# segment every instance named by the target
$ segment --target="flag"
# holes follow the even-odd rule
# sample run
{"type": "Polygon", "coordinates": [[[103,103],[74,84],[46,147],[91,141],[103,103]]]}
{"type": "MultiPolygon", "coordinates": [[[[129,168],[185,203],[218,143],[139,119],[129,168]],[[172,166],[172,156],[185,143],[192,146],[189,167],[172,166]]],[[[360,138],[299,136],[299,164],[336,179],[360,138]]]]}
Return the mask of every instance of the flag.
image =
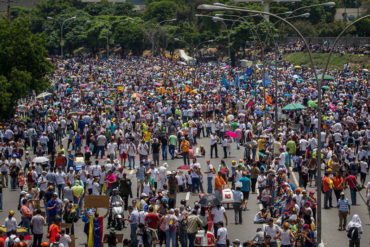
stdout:
{"type": "Polygon", "coordinates": [[[272,103],[272,98],[268,95],[264,96],[266,97],[266,103],[269,105],[273,104],[272,103]]]}
{"type": "Polygon", "coordinates": [[[270,86],[271,85],[271,81],[269,77],[268,73],[266,73],[264,78],[265,82],[261,84],[264,84],[262,86],[266,85],[264,86],[270,86]]]}
{"type": "Polygon", "coordinates": [[[246,71],[246,74],[249,76],[253,75],[252,74],[252,67],[254,66],[250,66],[246,71]]]}
{"type": "Polygon", "coordinates": [[[235,87],[239,87],[239,75],[236,75],[235,79],[234,80],[234,85],[235,87]]]}
{"type": "Polygon", "coordinates": [[[255,102],[251,99],[250,98],[247,102],[246,107],[247,108],[251,107],[254,103],[255,102]]]}
{"type": "Polygon", "coordinates": [[[223,74],[222,80],[222,84],[224,87],[228,89],[229,87],[229,85],[224,75],[223,74]]]}

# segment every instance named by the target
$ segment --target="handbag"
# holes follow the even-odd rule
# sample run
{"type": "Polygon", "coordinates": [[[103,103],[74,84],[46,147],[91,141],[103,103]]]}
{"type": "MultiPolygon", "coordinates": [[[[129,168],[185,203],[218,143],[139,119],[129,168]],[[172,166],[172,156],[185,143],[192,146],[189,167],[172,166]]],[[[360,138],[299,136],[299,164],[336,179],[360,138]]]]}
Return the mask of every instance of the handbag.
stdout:
{"type": "Polygon", "coordinates": [[[357,192],[361,191],[362,190],[362,186],[361,185],[357,183],[357,180],[356,183],[354,182],[352,178],[351,177],[352,182],[356,185],[355,186],[354,190],[357,192]]]}

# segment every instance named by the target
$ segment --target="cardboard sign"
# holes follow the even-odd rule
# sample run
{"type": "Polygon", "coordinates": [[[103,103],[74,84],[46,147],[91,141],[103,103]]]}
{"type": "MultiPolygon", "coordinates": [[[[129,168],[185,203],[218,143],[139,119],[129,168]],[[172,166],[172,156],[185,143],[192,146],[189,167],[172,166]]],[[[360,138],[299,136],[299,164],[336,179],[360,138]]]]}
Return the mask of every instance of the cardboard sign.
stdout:
{"type": "Polygon", "coordinates": [[[87,208],[109,208],[109,196],[99,195],[87,195],[89,196],[85,196],[84,203],[84,207],[87,208]]]}

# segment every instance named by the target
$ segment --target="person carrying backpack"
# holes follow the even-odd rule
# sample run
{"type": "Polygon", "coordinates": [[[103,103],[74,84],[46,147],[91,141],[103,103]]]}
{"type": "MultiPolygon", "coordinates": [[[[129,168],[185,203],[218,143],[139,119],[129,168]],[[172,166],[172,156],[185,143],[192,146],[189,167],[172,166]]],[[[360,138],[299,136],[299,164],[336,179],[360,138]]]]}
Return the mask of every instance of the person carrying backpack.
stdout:
{"type": "Polygon", "coordinates": [[[347,234],[348,239],[349,237],[349,247],[360,247],[360,236],[363,232],[362,226],[360,218],[357,214],[354,214],[351,220],[348,224],[346,228],[347,234]]]}

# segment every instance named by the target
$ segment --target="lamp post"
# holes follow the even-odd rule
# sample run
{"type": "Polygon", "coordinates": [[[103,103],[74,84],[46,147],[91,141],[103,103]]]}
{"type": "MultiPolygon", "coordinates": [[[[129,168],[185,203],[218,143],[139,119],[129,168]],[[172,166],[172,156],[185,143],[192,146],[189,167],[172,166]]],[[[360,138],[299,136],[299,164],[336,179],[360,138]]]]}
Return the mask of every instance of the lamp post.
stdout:
{"type": "Polygon", "coordinates": [[[76,16],[75,16],[68,18],[61,22],[57,21],[55,18],[51,17],[47,17],[47,19],[52,20],[56,20],[56,21],[60,26],[60,42],[61,54],[61,58],[63,58],[63,29],[65,22],[69,20],[73,20],[76,19],[76,16]]]}
{"type": "Polygon", "coordinates": [[[314,63],[311,50],[309,44],[299,30],[291,23],[285,19],[277,15],[268,12],[264,12],[255,10],[251,10],[239,7],[230,6],[224,5],[211,5],[203,4],[198,6],[198,10],[217,11],[237,11],[250,13],[255,14],[261,14],[271,16],[278,19],[287,24],[298,34],[305,44],[309,54],[310,60],[315,77],[317,82],[318,100],[318,122],[319,120],[318,127],[318,141],[317,160],[319,169],[318,170],[318,176],[316,186],[317,184],[317,199],[319,207],[317,209],[317,238],[318,242],[321,242],[321,190],[320,192],[321,184],[321,140],[320,136],[321,130],[321,117],[322,91],[321,86],[322,88],[322,80],[318,80],[315,63],[314,63]]]}

